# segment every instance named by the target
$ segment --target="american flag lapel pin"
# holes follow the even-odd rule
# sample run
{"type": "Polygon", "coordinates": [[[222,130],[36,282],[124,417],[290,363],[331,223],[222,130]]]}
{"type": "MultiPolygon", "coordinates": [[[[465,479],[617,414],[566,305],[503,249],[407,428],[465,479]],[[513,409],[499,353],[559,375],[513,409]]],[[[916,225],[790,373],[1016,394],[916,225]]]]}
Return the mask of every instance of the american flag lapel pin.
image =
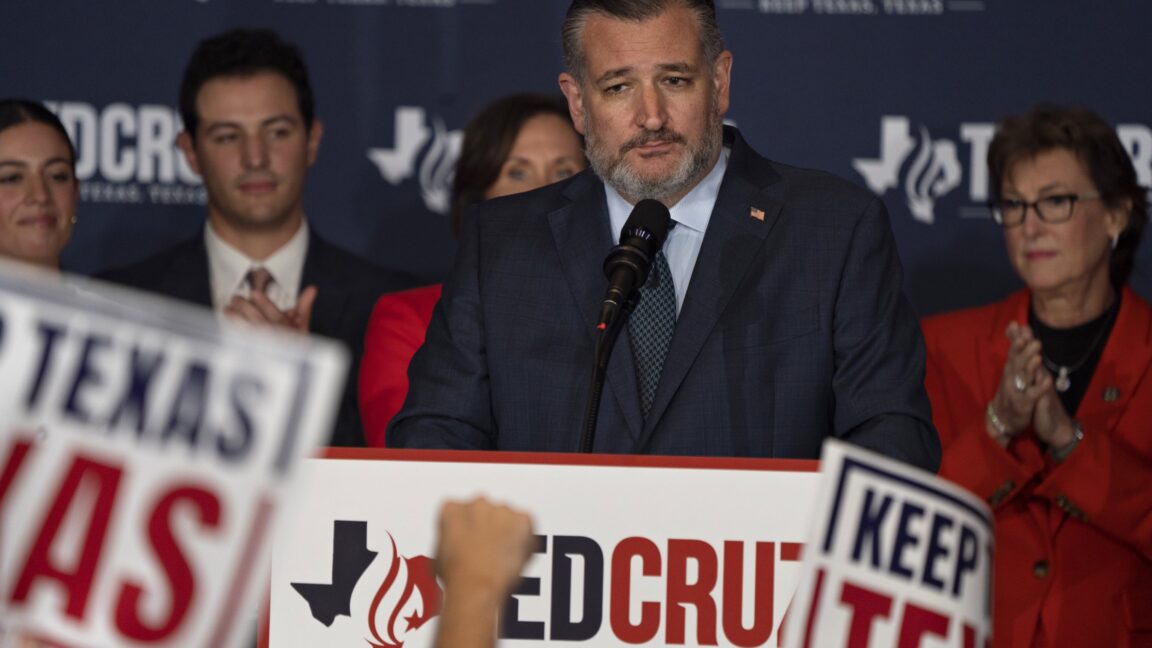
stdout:
{"type": "Polygon", "coordinates": [[[750,217],[758,221],[763,222],[765,217],[765,213],[763,210],[756,207],[750,207],[750,217]]]}

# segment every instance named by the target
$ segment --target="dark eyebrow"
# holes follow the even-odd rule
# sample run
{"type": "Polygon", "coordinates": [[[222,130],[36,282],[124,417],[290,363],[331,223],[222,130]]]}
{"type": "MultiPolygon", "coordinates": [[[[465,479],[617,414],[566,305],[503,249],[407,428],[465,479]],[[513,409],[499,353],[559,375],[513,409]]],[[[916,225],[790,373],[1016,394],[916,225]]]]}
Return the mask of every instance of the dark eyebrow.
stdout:
{"type": "MultiPolygon", "coordinates": [[[[1053,194],[1054,190],[1055,191],[1076,193],[1062,180],[1049,183],[1043,186],[1037,191],[1038,195],[1038,199],[1042,199],[1056,195],[1066,195],[1065,193],[1053,194]]],[[[1009,187],[1002,193],[1021,195],[1021,192],[1014,187],[1009,187]]]]}
{"type": "MultiPolygon", "coordinates": [[[[283,114],[270,117],[261,121],[260,126],[265,127],[281,122],[286,122],[292,125],[297,125],[300,121],[289,114],[283,114]]],[[[237,129],[241,128],[240,124],[230,121],[221,121],[208,124],[204,131],[209,134],[220,129],[236,128],[237,129]]]]}
{"type": "Polygon", "coordinates": [[[1062,181],[1057,181],[1048,184],[1040,188],[1039,193],[1041,194],[1041,198],[1047,197],[1051,197],[1052,194],[1048,192],[1059,191],[1063,192],[1068,191],[1073,191],[1062,181]],[[1048,196],[1044,196],[1045,192],[1050,194],[1048,196]]]}
{"type": "MultiPolygon", "coordinates": [[[[0,167],[15,167],[23,169],[29,167],[26,162],[19,160],[0,160],[0,167]]],[[[72,163],[70,159],[66,157],[56,157],[48,159],[44,164],[44,167],[46,167],[58,164],[64,164],[71,167],[72,163]]]]}
{"type": "Polygon", "coordinates": [[[613,78],[625,76],[632,71],[632,67],[620,67],[622,68],[610,69],[596,79],[596,83],[601,83],[613,78]]]}
{"type": "Polygon", "coordinates": [[[208,134],[218,130],[234,128],[238,129],[239,125],[233,122],[216,122],[207,125],[205,129],[205,133],[208,134]]]}
{"type": "Polygon", "coordinates": [[[277,115],[264,120],[260,123],[262,127],[270,126],[282,122],[286,122],[290,125],[294,126],[299,125],[300,121],[294,117],[289,115],[277,115]]]}
{"type": "MultiPolygon", "coordinates": [[[[696,72],[696,68],[687,62],[677,62],[675,63],[663,63],[656,66],[659,71],[666,72],[691,73],[696,72]]],[[[626,76],[633,72],[633,68],[629,66],[609,70],[596,79],[595,83],[601,83],[617,77],[626,76]]]]}

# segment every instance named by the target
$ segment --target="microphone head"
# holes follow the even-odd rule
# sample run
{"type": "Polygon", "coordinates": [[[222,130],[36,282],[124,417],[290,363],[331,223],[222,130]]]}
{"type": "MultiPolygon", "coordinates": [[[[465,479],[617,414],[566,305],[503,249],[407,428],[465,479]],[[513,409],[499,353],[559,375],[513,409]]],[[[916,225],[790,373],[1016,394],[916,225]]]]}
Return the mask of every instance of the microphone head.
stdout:
{"type": "Polygon", "coordinates": [[[668,232],[671,219],[669,209],[662,203],[654,199],[643,199],[636,204],[622,229],[620,239],[621,244],[627,243],[641,247],[649,255],[653,256],[662,246],[668,232]]]}
{"type": "Polygon", "coordinates": [[[636,204],[621,231],[619,244],[613,248],[605,261],[604,268],[605,275],[610,279],[620,270],[624,269],[631,273],[633,281],[632,286],[637,287],[646,281],[650,265],[661,248],[668,232],[671,220],[669,210],[665,205],[654,199],[643,199],[636,204]]]}

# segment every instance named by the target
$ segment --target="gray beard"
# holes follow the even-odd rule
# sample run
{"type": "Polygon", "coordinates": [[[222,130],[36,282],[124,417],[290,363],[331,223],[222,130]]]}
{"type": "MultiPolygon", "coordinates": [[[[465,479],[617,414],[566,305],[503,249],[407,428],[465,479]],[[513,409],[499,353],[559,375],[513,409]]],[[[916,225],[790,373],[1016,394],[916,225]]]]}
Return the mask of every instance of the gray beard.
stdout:
{"type": "Polygon", "coordinates": [[[584,118],[584,128],[586,135],[586,152],[591,167],[600,178],[624,197],[633,202],[649,197],[667,203],[669,198],[686,193],[710,171],[722,142],[722,116],[713,113],[701,139],[696,146],[689,148],[677,167],[664,178],[643,178],[635,168],[628,164],[624,156],[630,148],[650,139],[671,139],[684,142],[682,135],[665,131],[647,132],[624,145],[617,156],[604,149],[590,125],[587,113],[584,118]]]}

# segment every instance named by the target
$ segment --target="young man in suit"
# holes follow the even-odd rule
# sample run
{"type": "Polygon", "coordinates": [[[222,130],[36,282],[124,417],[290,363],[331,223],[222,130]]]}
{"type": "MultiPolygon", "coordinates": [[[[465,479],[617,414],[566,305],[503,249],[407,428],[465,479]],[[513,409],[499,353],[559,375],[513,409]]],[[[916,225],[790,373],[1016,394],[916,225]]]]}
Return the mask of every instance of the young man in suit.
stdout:
{"type": "Polygon", "coordinates": [[[139,263],[103,273],[102,277],[122,284],[208,306],[232,318],[326,336],[342,341],[350,349],[352,364],[331,445],[365,445],[355,398],[355,379],[367,321],[378,294],[409,286],[405,277],[385,271],[324,241],[309,225],[304,214],[303,193],[307,170],[315,161],[324,126],[314,115],[313,97],[307,70],[298,49],[268,30],[233,30],[201,41],[187,66],[180,90],[180,108],[185,128],[177,141],[191,167],[202,177],[208,194],[208,215],[203,233],[139,263]]]}
{"type": "Polygon", "coordinates": [[[650,278],[609,362],[593,450],[598,452],[813,458],[826,437],[836,436],[930,470],[937,469],[940,449],[923,386],[924,354],[916,318],[901,291],[902,274],[885,209],[873,195],[826,174],[777,164],[759,156],[722,118],[728,108],[732,54],[723,48],[711,0],[574,0],[562,28],[567,71],[558,78],[578,130],[585,135],[591,169],[563,182],[523,194],[480,204],[466,217],[460,252],[428,331],[426,344],[412,362],[409,398],[389,430],[389,446],[571,451],[581,448],[581,423],[589,393],[598,313],[607,285],[600,268],[636,201],[651,197],[670,207],[673,224],[651,276],[671,278],[673,290],[658,291],[650,278]],[[652,365],[652,330],[670,330],[666,353],[652,365]],[[665,315],[645,315],[646,326],[632,326],[647,302],[667,303],[665,315]]]}

